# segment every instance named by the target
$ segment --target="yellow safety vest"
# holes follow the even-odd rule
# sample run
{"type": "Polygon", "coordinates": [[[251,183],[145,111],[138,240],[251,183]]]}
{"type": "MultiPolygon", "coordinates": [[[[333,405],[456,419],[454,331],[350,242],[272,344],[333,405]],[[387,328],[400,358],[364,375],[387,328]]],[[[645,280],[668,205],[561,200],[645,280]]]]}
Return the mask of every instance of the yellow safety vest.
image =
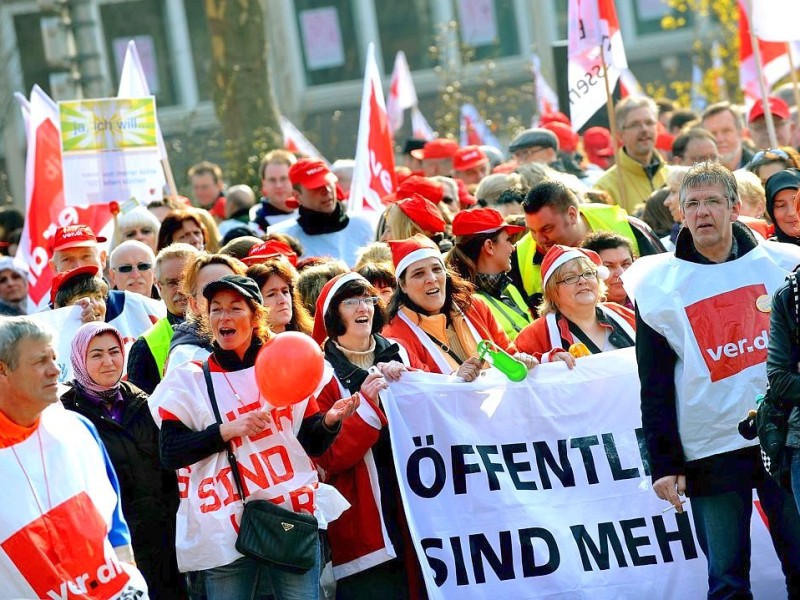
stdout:
{"type": "Polygon", "coordinates": [[[173,328],[166,317],[159,320],[147,331],[142,335],[156,362],[161,377],[163,379],[166,360],[168,355],[170,343],[174,334],[173,328]]]}
{"type": "Polygon", "coordinates": [[[486,303],[498,322],[503,328],[510,341],[514,341],[521,330],[533,321],[527,306],[521,294],[513,284],[509,284],[503,291],[513,302],[516,306],[516,310],[505,303],[483,291],[476,292],[476,295],[482,298],[486,303]]]}
{"type": "MultiPolygon", "coordinates": [[[[628,215],[625,210],[616,205],[591,204],[579,205],[579,212],[585,219],[591,231],[610,231],[621,235],[630,241],[636,255],[640,255],[638,244],[628,220],[628,215]]],[[[524,289],[529,296],[543,292],[541,282],[541,269],[539,264],[534,264],[533,260],[536,250],[536,244],[530,232],[529,232],[516,244],[517,258],[524,289]]]]}

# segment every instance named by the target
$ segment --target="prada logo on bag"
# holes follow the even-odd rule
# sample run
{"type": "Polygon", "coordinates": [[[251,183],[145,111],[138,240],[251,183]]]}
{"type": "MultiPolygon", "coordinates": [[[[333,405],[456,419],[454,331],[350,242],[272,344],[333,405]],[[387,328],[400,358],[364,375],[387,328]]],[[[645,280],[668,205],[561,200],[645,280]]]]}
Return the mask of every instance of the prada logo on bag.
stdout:
{"type": "Polygon", "coordinates": [[[291,530],[295,527],[295,525],[290,523],[285,522],[281,522],[281,525],[285,532],[287,532],[291,530]]]}

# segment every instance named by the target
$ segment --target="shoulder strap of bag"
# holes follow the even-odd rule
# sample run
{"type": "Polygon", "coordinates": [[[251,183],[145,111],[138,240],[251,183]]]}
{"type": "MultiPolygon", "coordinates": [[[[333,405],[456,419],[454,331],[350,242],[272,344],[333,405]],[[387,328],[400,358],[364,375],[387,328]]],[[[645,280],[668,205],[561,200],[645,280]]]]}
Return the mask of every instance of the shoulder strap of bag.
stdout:
{"type": "Polygon", "coordinates": [[[795,344],[800,344],[800,285],[798,282],[797,272],[795,271],[788,276],[792,290],[793,307],[796,321],[793,333],[793,337],[795,344]]]}
{"type": "MultiPolygon", "coordinates": [[[[208,360],[203,362],[202,366],[210,401],[217,423],[221,425],[222,421],[217,402],[211,377],[209,364],[208,360]]],[[[245,497],[239,471],[237,459],[233,451],[230,443],[226,444],[227,450],[227,457],[231,467],[232,475],[241,499],[244,504],[245,497]]]]}

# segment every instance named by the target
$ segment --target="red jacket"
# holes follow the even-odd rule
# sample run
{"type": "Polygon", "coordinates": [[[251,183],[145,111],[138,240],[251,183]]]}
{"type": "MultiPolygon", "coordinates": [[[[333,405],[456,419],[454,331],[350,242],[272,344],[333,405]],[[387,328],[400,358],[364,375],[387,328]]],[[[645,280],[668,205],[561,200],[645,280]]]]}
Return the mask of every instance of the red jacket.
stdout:
{"type": "MultiPolygon", "coordinates": [[[[440,366],[444,360],[442,351],[437,348],[426,336],[420,338],[413,328],[398,315],[383,328],[382,336],[400,341],[413,357],[425,365],[430,372],[449,374],[440,366]],[[431,352],[436,352],[440,355],[435,357],[431,352]]],[[[479,298],[473,298],[470,308],[466,311],[465,316],[478,333],[479,338],[492,341],[506,351],[510,344],[507,336],[484,301],[479,298]]]]}
{"type": "MultiPolygon", "coordinates": [[[[551,339],[551,321],[555,316],[552,312],[537,319],[521,331],[512,345],[515,351],[531,354],[543,362],[548,362],[551,355],[557,351],[567,351],[569,348],[561,348],[561,338],[574,342],[573,336],[568,327],[566,319],[558,319],[559,339],[551,339]]],[[[630,326],[630,330],[635,331],[635,316],[633,311],[616,303],[610,302],[600,304],[600,308],[608,315],[612,313],[609,319],[613,324],[615,315],[630,326]]]]}

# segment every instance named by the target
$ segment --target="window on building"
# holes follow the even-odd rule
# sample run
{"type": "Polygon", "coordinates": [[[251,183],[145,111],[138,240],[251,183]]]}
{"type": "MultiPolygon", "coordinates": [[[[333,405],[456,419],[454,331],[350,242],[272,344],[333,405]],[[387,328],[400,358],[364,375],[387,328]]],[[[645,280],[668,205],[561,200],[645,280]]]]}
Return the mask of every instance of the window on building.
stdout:
{"type": "Polygon", "coordinates": [[[100,14],[105,36],[105,41],[110,62],[109,71],[114,81],[118,81],[122,66],[128,41],[133,38],[136,42],[138,50],[151,92],[156,98],[158,106],[171,106],[178,103],[172,73],[174,67],[166,40],[166,19],[164,3],[154,0],[130,0],[100,5],[100,14]]]}
{"type": "Polygon", "coordinates": [[[25,50],[19,52],[24,82],[25,95],[37,83],[48,95],[52,95],[49,82],[49,76],[52,70],[48,67],[45,55],[40,24],[42,16],[38,13],[14,15],[14,24],[17,41],[17,47],[25,50]]]}
{"type": "Polygon", "coordinates": [[[375,0],[375,9],[382,49],[384,66],[387,72],[391,72],[397,51],[404,51],[411,70],[434,68],[438,62],[430,51],[431,46],[437,44],[435,22],[433,16],[433,4],[425,0],[409,0],[405,2],[386,2],[375,0]]]}
{"type": "Polygon", "coordinates": [[[454,14],[457,18],[463,63],[512,56],[520,54],[516,17],[513,0],[454,0],[454,14]]]}
{"type": "Polygon", "coordinates": [[[198,100],[207,101],[211,99],[210,83],[211,79],[211,56],[210,35],[206,15],[205,0],[184,0],[186,14],[187,26],[190,33],[190,42],[197,86],[198,100]]]}
{"type": "Polygon", "coordinates": [[[353,8],[351,0],[294,0],[300,42],[305,63],[306,79],[308,85],[317,85],[360,79],[364,76],[359,55],[356,29],[353,14],[353,8]]]}

